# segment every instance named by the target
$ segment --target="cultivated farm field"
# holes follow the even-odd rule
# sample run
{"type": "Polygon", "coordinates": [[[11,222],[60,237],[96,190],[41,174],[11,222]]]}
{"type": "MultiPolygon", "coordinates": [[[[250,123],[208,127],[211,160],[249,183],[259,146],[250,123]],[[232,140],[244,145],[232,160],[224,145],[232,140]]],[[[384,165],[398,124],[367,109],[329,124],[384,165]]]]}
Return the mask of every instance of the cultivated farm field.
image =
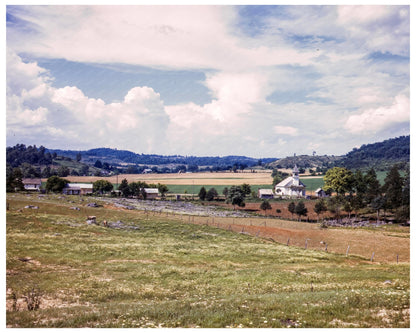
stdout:
{"type": "MultiPolygon", "coordinates": [[[[257,184],[272,184],[271,173],[266,171],[264,172],[240,172],[236,173],[232,172],[183,173],[167,174],[124,174],[117,176],[106,177],[105,179],[114,184],[119,183],[125,178],[128,182],[143,181],[149,183],[160,183],[168,185],[238,185],[245,183],[252,185],[257,184]]],[[[99,179],[103,179],[103,177],[83,176],[69,176],[65,178],[73,182],[93,182],[99,179]]]]}
{"type": "MultiPolygon", "coordinates": [[[[283,244],[267,238],[248,234],[245,230],[251,227],[260,228],[266,221],[266,227],[296,230],[307,233],[309,224],[275,220],[271,219],[235,217],[221,218],[169,212],[160,210],[126,209],[112,201],[91,197],[44,195],[7,194],[8,207],[6,225],[6,327],[253,327],[410,327],[410,265],[404,254],[400,253],[401,260],[397,262],[370,259],[352,252],[348,255],[312,247],[304,248],[302,244],[283,244]],[[86,224],[87,215],[96,215],[98,224],[86,224]],[[99,207],[88,207],[91,202],[97,203],[99,207]],[[29,310],[29,302],[37,308],[29,310]],[[107,228],[102,224],[105,219],[108,223],[107,228]]],[[[404,244],[409,242],[408,233],[393,229],[371,231],[373,237],[385,237],[385,247],[394,242],[404,244]]],[[[367,230],[347,230],[331,239],[332,245],[352,231],[351,238],[365,237],[367,230]]]]}

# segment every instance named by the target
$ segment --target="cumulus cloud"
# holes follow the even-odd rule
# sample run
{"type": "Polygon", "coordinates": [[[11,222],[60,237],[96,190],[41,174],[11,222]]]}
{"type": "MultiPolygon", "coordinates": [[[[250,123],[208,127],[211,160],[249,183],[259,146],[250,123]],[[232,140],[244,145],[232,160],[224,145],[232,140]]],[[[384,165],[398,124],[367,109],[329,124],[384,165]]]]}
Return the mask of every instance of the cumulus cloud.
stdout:
{"type": "Polygon", "coordinates": [[[106,104],[103,100],[88,97],[77,87],[54,88],[45,79],[40,76],[44,71],[34,63],[24,63],[19,56],[10,54],[9,69],[13,69],[13,75],[8,76],[7,85],[7,125],[8,139],[18,136],[25,137],[31,136],[46,145],[52,142],[63,145],[70,143],[77,147],[106,146],[123,147],[130,150],[150,152],[159,147],[164,140],[169,118],[165,111],[164,106],[159,94],[149,87],[135,87],[128,92],[122,102],[106,104]]]}
{"type": "MultiPolygon", "coordinates": [[[[226,6],[8,6],[7,37],[7,139],[14,143],[25,141],[30,144],[37,140],[46,146],[84,148],[108,146],[142,152],[177,154],[234,154],[278,156],[326,149],[320,153],[337,153],[363,143],[355,139],[358,133],[376,133],[409,121],[409,60],[409,6],[403,6],[298,6],[270,7],[265,16],[248,16],[248,31],[242,30],[238,7],[226,6]],[[75,84],[54,85],[53,75],[32,60],[23,61],[18,55],[24,54],[26,59],[49,58],[108,65],[116,70],[126,64],[157,68],[159,73],[151,80],[157,80],[165,71],[196,70],[205,76],[202,83],[212,98],[199,105],[190,101],[175,105],[166,105],[152,82],[131,84],[116,103],[105,102],[97,91],[93,98],[75,84]],[[251,19],[260,26],[255,35],[251,35],[251,19]],[[374,53],[379,53],[380,59],[374,60],[374,53]],[[339,148],[341,140],[347,148],[339,148]]],[[[171,78],[166,74],[165,83],[171,78]]]]}
{"type": "Polygon", "coordinates": [[[378,132],[388,127],[398,123],[410,122],[410,106],[409,97],[402,95],[400,95],[395,97],[394,103],[388,107],[382,107],[374,109],[369,109],[365,110],[359,114],[349,116],[345,125],[345,128],[350,132],[356,134],[372,132],[373,133],[378,132]]]}

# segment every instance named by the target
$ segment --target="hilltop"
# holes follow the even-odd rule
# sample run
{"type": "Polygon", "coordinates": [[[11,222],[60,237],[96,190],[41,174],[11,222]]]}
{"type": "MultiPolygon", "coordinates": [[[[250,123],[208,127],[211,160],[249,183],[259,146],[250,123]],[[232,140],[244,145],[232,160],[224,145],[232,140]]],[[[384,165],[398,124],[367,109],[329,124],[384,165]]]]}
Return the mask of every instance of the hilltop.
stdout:
{"type": "Polygon", "coordinates": [[[306,169],[307,168],[327,169],[334,165],[335,162],[339,161],[343,157],[337,156],[331,156],[325,155],[321,156],[300,155],[296,156],[292,156],[281,159],[268,164],[268,167],[273,168],[284,169],[288,169],[292,168],[296,164],[300,168],[306,169]]]}
{"type": "Polygon", "coordinates": [[[400,169],[404,169],[410,164],[410,135],[408,136],[402,136],[371,144],[367,144],[363,145],[359,148],[355,148],[341,159],[337,164],[337,166],[342,166],[351,169],[366,169],[373,168],[379,171],[385,171],[395,164],[399,165],[400,169]]]}
{"type": "Polygon", "coordinates": [[[326,155],[320,156],[314,156],[306,155],[292,156],[280,159],[268,164],[270,168],[286,169],[291,168],[296,164],[300,169],[313,168],[325,170],[335,166],[344,167],[351,169],[360,169],[364,170],[372,168],[378,171],[386,171],[394,165],[398,164],[400,169],[404,170],[410,164],[410,135],[408,136],[401,136],[370,144],[364,144],[359,148],[355,148],[344,156],[330,156],[326,155]]]}

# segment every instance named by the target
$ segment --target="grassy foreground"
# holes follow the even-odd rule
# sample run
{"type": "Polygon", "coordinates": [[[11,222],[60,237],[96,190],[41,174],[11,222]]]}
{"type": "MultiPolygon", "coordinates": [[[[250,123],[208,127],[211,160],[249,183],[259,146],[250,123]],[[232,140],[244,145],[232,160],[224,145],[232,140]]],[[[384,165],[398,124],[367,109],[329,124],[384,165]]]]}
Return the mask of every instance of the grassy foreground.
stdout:
{"type": "Polygon", "coordinates": [[[181,223],[175,216],[156,216],[137,211],[126,211],[112,207],[92,208],[85,206],[86,202],[77,197],[68,198],[15,195],[8,197],[6,248],[7,304],[6,322],[8,327],[410,327],[410,268],[408,263],[391,264],[373,263],[358,257],[340,255],[281,245],[246,235],[205,226],[181,223]],[[96,215],[98,220],[123,221],[124,229],[107,228],[100,225],[86,225],[85,215],[96,215]],[[28,300],[40,300],[39,309],[31,311],[27,309],[28,300]],[[39,209],[23,209],[28,204],[38,205],[39,209]],[[70,208],[74,206],[82,207],[79,211],[70,208]]]}

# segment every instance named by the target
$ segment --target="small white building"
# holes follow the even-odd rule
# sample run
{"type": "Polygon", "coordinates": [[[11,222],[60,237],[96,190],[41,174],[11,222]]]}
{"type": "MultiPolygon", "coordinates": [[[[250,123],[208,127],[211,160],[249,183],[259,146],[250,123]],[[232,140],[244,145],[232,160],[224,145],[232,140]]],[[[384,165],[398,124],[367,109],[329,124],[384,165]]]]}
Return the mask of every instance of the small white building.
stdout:
{"type": "Polygon", "coordinates": [[[40,191],[40,190],[42,183],[41,179],[35,178],[36,179],[26,178],[22,179],[22,180],[24,187],[25,190],[30,191],[40,191]]]}
{"type": "Polygon", "coordinates": [[[288,197],[305,197],[305,190],[306,186],[299,180],[299,171],[296,165],[295,166],[292,172],[292,176],[288,177],[279,183],[275,186],[275,192],[277,196],[288,197]]]}
{"type": "Polygon", "coordinates": [[[79,183],[68,183],[63,190],[63,194],[72,195],[79,195],[92,194],[93,192],[93,184],[79,183]]]}
{"type": "Polygon", "coordinates": [[[265,199],[272,199],[274,198],[274,194],[272,189],[258,189],[258,198],[265,199]]]}

